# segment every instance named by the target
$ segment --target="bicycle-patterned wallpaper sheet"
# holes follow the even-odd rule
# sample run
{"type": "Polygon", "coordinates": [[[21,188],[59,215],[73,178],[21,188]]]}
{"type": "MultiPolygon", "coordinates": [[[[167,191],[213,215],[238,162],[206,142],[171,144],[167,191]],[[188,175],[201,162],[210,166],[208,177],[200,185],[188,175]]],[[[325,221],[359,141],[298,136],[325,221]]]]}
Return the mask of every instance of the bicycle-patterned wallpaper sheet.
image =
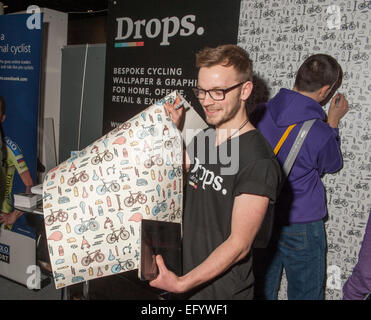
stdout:
{"type": "MultiPolygon", "coordinates": [[[[265,101],[275,95],[281,87],[292,89],[296,71],[307,56],[318,53],[326,53],[336,58],[341,65],[344,73],[343,83],[339,91],[345,94],[349,102],[349,111],[339,124],[344,164],[342,170],[335,174],[326,175],[323,179],[327,192],[327,200],[329,216],[326,225],[328,249],[327,262],[326,299],[342,299],[342,288],[357,262],[360,247],[371,206],[370,190],[371,178],[371,133],[370,129],[371,111],[371,92],[370,69],[371,43],[371,1],[291,0],[241,0],[241,6],[238,44],[249,52],[254,63],[255,74],[266,87],[258,88],[260,95],[256,96],[256,101],[265,101]]],[[[284,276],[281,286],[279,298],[286,299],[287,282],[284,276]]]]}
{"type": "Polygon", "coordinates": [[[174,92],[105,135],[81,151],[77,152],[67,160],[48,172],[43,182],[43,196],[44,217],[48,246],[56,289],[83,281],[136,269],[140,260],[140,223],[142,219],[148,219],[181,223],[182,217],[183,180],[182,175],[182,138],[172,121],[165,113],[164,103],[177,104],[183,99],[174,92]]]}

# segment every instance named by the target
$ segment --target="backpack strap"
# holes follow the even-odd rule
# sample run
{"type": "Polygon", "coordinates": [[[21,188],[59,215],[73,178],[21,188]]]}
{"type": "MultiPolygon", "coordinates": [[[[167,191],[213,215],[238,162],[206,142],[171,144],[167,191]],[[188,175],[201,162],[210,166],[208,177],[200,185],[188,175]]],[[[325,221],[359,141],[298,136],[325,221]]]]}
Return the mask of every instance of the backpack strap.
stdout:
{"type": "Polygon", "coordinates": [[[317,119],[312,119],[304,122],[302,126],[288,155],[283,166],[283,171],[286,177],[288,176],[294,163],[299,151],[300,151],[302,145],[310,129],[316,120],[317,119]]]}
{"type": "MultiPolygon", "coordinates": [[[[283,170],[286,178],[290,172],[294,162],[301,147],[304,141],[306,136],[316,119],[312,119],[304,122],[285,161],[283,165],[283,170]]],[[[297,125],[295,123],[287,128],[275,147],[273,151],[276,156],[287,138],[292,129],[297,125]]]]}
{"type": "MultiPolygon", "coordinates": [[[[287,157],[283,166],[284,178],[278,189],[278,194],[279,194],[283,185],[285,180],[289,174],[294,163],[298,153],[306,137],[306,136],[316,119],[312,119],[304,122],[301,128],[287,157]]],[[[255,238],[253,245],[254,248],[266,248],[268,245],[271,237],[274,221],[274,204],[270,203],[260,228],[255,238]]],[[[285,132],[274,149],[274,153],[277,154],[290,132],[296,125],[295,123],[287,128],[285,132]]]]}
{"type": "Polygon", "coordinates": [[[288,127],[280,139],[274,149],[274,153],[276,156],[282,146],[284,142],[293,128],[297,125],[295,124],[293,124],[288,127]]]}

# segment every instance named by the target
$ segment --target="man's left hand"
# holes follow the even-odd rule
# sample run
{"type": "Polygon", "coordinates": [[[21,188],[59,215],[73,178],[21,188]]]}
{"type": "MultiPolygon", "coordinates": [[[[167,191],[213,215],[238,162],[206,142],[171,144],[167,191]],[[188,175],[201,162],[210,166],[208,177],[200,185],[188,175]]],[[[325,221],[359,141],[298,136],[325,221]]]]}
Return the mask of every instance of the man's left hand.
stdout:
{"type": "Polygon", "coordinates": [[[0,216],[0,223],[4,224],[4,226],[11,225],[15,223],[18,217],[15,211],[14,211],[10,213],[1,213],[0,216]]]}
{"type": "Polygon", "coordinates": [[[156,262],[158,267],[159,273],[156,279],[155,279],[149,282],[150,286],[170,292],[176,293],[180,293],[185,291],[183,288],[181,278],[177,276],[166,267],[163,259],[161,255],[157,255],[156,258],[156,262]]]}

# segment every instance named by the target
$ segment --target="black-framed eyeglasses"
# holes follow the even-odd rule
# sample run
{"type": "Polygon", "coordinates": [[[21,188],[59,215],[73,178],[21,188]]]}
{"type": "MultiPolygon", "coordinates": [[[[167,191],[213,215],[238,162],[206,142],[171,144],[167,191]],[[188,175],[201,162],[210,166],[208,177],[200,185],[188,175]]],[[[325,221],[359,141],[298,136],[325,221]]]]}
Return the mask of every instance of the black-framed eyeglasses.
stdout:
{"type": "Polygon", "coordinates": [[[227,93],[242,85],[242,84],[246,82],[246,80],[235,85],[225,89],[213,89],[207,90],[195,87],[193,88],[192,89],[196,97],[200,100],[206,99],[206,95],[208,92],[210,96],[213,100],[218,101],[224,100],[225,98],[226,93],[227,93]]]}

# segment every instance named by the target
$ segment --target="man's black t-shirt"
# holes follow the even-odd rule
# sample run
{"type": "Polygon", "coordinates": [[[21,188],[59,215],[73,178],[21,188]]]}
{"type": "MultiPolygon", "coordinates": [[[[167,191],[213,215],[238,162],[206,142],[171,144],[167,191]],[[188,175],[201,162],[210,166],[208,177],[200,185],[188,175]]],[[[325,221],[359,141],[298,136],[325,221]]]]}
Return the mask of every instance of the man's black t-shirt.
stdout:
{"type": "MultiPolygon", "coordinates": [[[[235,197],[243,193],[266,196],[275,202],[277,189],[281,176],[281,170],[272,150],[268,143],[258,130],[253,130],[228,140],[217,147],[215,145],[215,130],[208,129],[200,133],[187,148],[191,163],[186,189],[186,200],[184,218],[183,253],[183,270],[185,274],[200,264],[222,243],[229,237],[231,230],[232,209],[235,197]]],[[[198,288],[191,294],[191,299],[251,299],[253,294],[252,254],[248,254],[245,258],[218,277],[198,288]]]]}

